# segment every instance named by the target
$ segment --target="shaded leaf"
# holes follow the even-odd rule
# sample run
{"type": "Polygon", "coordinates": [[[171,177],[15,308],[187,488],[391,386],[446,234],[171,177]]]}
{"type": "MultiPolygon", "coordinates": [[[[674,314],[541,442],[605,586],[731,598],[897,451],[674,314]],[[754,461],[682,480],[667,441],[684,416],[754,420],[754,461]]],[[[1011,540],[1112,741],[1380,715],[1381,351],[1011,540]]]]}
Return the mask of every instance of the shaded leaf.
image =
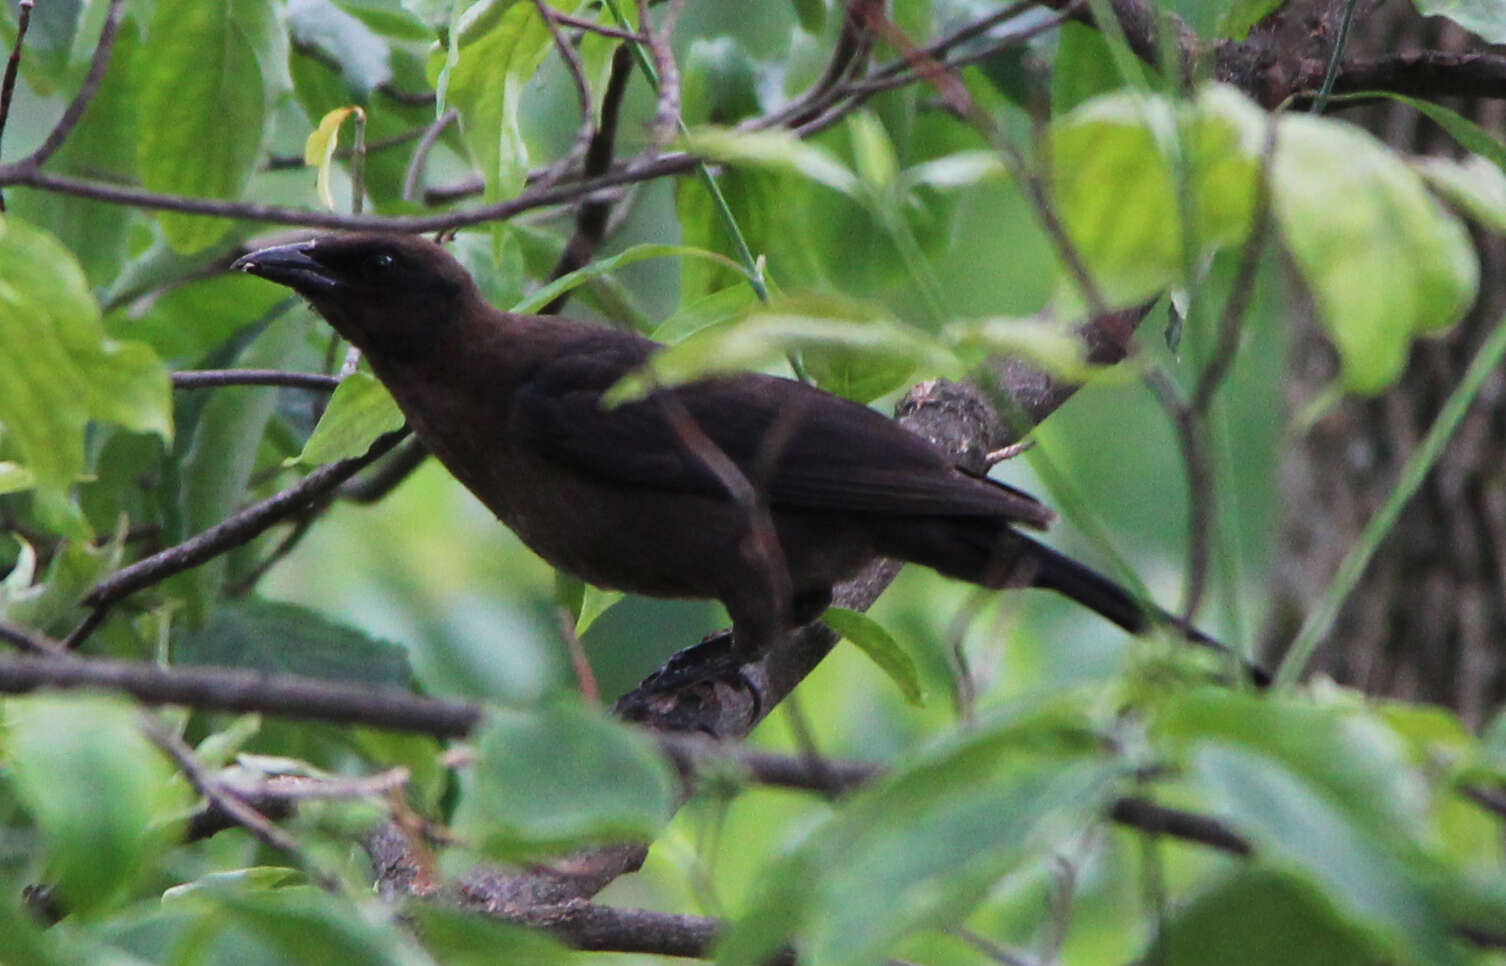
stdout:
{"type": "Polygon", "coordinates": [[[1300,874],[1392,954],[1408,962],[1447,964],[1462,961],[1449,943],[1450,925],[1437,899],[1422,885],[1435,871],[1418,866],[1414,858],[1387,848],[1364,828],[1353,823],[1331,798],[1282,767],[1274,758],[1211,741],[1199,748],[1192,759],[1195,778],[1217,800],[1219,813],[1253,841],[1263,859],[1300,874]]]}
{"type": "Polygon", "coordinates": [[[320,464],[364,455],[378,437],[403,427],[405,417],[387,390],[373,375],[357,370],[342,379],[331,396],[326,410],[295,461],[308,464],[320,464]]]}
{"type": "Polygon", "coordinates": [[[153,858],[177,842],[176,830],[164,822],[187,806],[186,785],[171,782],[171,766],[139,731],[140,709],[129,699],[71,694],[10,698],[5,705],[7,772],[10,782],[43,833],[48,880],[55,883],[69,911],[81,916],[100,911],[120,901],[147,871],[153,858]]]}
{"type": "Polygon", "coordinates": [[[843,637],[861,649],[898,687],[908,703],[922,707],[925,702],[924,690],[915,664],[910,656],[884,627],[865,614],[842,607],[829,607],[820,619],[843,637]]]}
{"type": "Polygon", "coordinates": [[[183,636],[173,647],[174,664],[223,666],[407,689],[412,677],[405,647],[374,639],[359,630],[332,622],[313,611],[296,605],[253,599],[226,603],[216,607],[206,626],[183,636]]]}
{"type": "MultiPolygon", "coordinates": [[[[148,32],[151,55],[139,59],[139,164],[144,185],[155,192],[231,200],[242,194],[254,170],[265,131],[271,73],[280,68],[259,60],[276,46],[271,34],[286,39],[269,6],[261,0],[237,0],[208,4],[190,0],[162,0],[156,4],[148,32]]],[[[225,220],[163,211],[157,217],[174,247],[183,252],[201,249],[216,241],[229,227],[225,220]]],[[[286,74],[285,48],[280,70],[286,74]]]]}
{"type": "Polygon", "coordinates": [[[666,762],[643,734],[578,708],[555,706],[526,711],[495,709],[474,736],[477,759],[455,815],[454,829],[461,838],[494,858],[520,859],[591,842],[645,840],[656,834],[671,813],[675,785],[666,762]]]}
{"type": "Polygon", "coordinates": [[[549,283],[513,307],[511,311],[524,314],[536,313],[559,295],[569,291],[590,280],[612,272],[622,267],[649,259],[667,257],[687,257],[704,259],[718,263],[741,273],[741,268],[734,262],[719,254],[698,248],[684,246],[648,243],[633,246],[616,255],[596,260],[549,283]]]}

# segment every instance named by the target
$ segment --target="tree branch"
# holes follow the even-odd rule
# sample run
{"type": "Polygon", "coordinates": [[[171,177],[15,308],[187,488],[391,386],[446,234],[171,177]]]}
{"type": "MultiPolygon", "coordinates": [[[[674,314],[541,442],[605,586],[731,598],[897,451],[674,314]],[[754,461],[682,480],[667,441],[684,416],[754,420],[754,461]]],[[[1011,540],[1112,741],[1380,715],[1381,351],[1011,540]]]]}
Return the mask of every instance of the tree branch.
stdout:
{"type": "Polygon", "coordinates": [[[99,625],[115,602],[128,595],[176,574],[197,566],[251,540],[278,522],[331,494],[339,485],[398,444],[408,433],[403,429],[380,437],[363,456],[344,460],[318,467],[297,484],[233,515],[217,525],[175,546],[131,564],[97,583],[83,600],[94,610],[66,639],[67,646],[74,647],[99,625]]]}

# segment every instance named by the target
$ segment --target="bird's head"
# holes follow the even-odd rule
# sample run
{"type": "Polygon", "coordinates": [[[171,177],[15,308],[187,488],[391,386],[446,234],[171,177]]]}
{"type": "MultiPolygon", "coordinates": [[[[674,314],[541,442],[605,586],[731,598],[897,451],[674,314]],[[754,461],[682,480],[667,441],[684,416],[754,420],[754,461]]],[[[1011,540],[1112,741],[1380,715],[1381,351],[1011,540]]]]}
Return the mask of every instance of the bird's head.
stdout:
{"type": "Polygon", "coordinates": [[[335,329],[368,354],[395,360],[424,354],[424,350],[444,341],[446,330],[481,298],[468,272],[440,246],[413,235],[362,233],[322,236],[307,241],[257,250],[240,258],[230,267],[287,286],[305,297],[335,329]]]}

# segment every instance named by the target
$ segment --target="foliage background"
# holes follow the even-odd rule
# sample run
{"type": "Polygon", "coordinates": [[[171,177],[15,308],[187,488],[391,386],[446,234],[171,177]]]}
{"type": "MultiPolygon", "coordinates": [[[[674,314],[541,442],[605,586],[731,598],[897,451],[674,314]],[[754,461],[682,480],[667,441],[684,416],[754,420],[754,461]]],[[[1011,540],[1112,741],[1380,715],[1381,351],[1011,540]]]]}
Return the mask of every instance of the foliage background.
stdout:
{"type": "MultiPolygon", "coordinates": [[[[930,963],[1001,962],[1486,962],[1506,914],[1497,819],[1469,799],[1501,795],[1506,733],[1498,723],[1472,732],[1444,709],[1365,700],[1322,680],[1268,699],[1203,685],[1177,654],[1141,644],[1043,593],[986,596],[912,567],[870,614],[900,642],[930,700],[916,708],[858,648],[842,644],[749,739],[761,748],[895,765],[893,778],[841,801],[716,775],[661,829],[669,787],[662,767],[618,731],[575,708],[576,681],[559,630],[556,578],[432,461],[376,506],[335,503],[259,583],[251,604],[225,596],[288,535],[283,528],[132,599],[89,637],[83,653],[179,666],[222,661],[381,684],[509,708],[477,743],[481,763],[451,775],[433,739],[203,711],[158,714],[223,781],[291,772],[321,782],[405,764],[407,809],[455,828],[471,848],[438,849],[437,880],[453,881],[486,856],[512,859],[625,831],[654,837],[646,868],[599,895],[606,906],[703,915],[734,924],[724,961],[750,961],[793,932],[805,959],[857,963],[893,955],[930,963]],[[1254,862],[1103,822],[1100,812],[1129,794],[1219,818],[1258,849],[1254,862]],[[978,695],[963,715],[953,700],[953,646],[966,652],[978,695]]],[[[431,187],[483,176],[485,201],[517,195],[526,166],[506,159],[521,144],[537,166],[569,152],[580,120],[573,83],[530,3],[130,2],[100,91],[47,172],[180,194],[324,210],[302,152],[320,117],[349,103],[367,105],[366,204],[388,216],[427,210],[399,197],[411,147],[374,148],[385,137],[426,127],[437,112],[381,90],[429,91],[453,51],[448,97],[463,121],[440,132],[425,173],[431,187]],[[507,60],[505,45],[523,37],[538,55],[507,60]]],[[[405,813],[380,796],[299,806],[280,850],[238,828],[183,846],[172,831],[195,797],[126,701],[48,696],[5,699],[3,890],[56,882],[67,919],[43,932],[29,922],[39,902],[0,911],[21,962],[328,962],[619,961],[619,953],[572,953],[428,901],[378,902],[358,840],[377,820],[405,813]],[[400,907],[421,921],[416,939],[393,914],[400,907]]],[[[300,477],[296,458],[318,415],[309,393],[238,388],[175,396],[172,440],[152,431],[150,404],[124,414],[91,402],[82,478],[42,479],[20,422],[33,412],[14,401],[0,415],[5,478],[5,620],[60,637],[83,618],[83,594],[138,546],[111,540],[122,518],[169,546],[300,477]]],[[[720,176],[735,216],[781,291],[862,302],[938,336],[956,319],[1031,315],[1059,293],[1064,277],[1026,193],[997,178],[913,192],[896,231],[883,212],[779,165],[729,164],[720,176]]],[[[39,182],[25,167],[5,169],[6,251],[53,252],[44,230],[76,259],[88,283],[41,285],[12,254],[0,277],[29,306],[89,292],[109,337],[143,343],[173,369],[262,366],[327,371],[328,333],[282,291],[222,270],[269,227],[111,205],[39,182]]],[[[1095,379],[1039,428],[1037,451],[996,471],[1066,511],[1050,541],[1176,606],[1187,576],[1188,484],[1177,433],[1141,372],[1160,371],[1186,392],[1195,385],[1242,254],[1237,243],[1166,278],[1195,292],[1202,310],[1173,323],[1164,298],[1141,325],[1133,363],[1095,379]]],[[[1279,506],[1276,467],[1297,424],[1284,399],[1293,316],[1312,309],[1290,284],[1302,268],[1270,249],[1255,279],[1238,352],[1214,410],[1219,515],[1205,628],[1248,647],[1267,623],[1279,506]]],[[[817,79],[844,25],[835,5],[689,2],[672,31],[687,124],[730,123],[795,94],[817,79]]],[[[1074,21],[966,70],[967,92],[1016,145],[1032,141],[1031,108],[1066,109],[1123,84],[1100,32],[1074,21]]],[[[857,173],[898,169],[989,145],[924,83],[910,83],[810,140],[857,173]]],[[[107,5],[54,2],[35,7],[3,145],[11,163],[39,147],[83,79],[107,5]]],[[[581,642],[609,700],[724,620],[712,605],[625,600],[584,631],[581,642]]],[[[579,289],[569,311],[653,326],[709,293],[744,289],[736,273],[693,258],[654,258],[579,289]]],[[[544,280],[572,225],[564,208],[462,233],[454,246],[497,305],[513,305],[544,280]]],[[[731,251],[702,188],[689,177],[632,188],[598,258],[655,242],[731,251]]],[[[909,38],[928,40],[999,7],[969,0],[897,0],[885,19],[909,38]]],[[[1205,38],[1234,34],[1279,4],[1167,4],[1205,38]]],[[[617,157],[650,148],[657,101],[640,76],[626,96],[617,157]]],[[[4,329],[10,374],[40,371],[33,330],[4,329]]],[[[588,78],[600,84],[612,43],[592,35],[580,44],[588,78]]],[[[1343,185],[1343,158],[1327,154],[1312,183],[1343,185]]],[[[340,210],[350,196],[350,166],[330,169],[340,210]]],[[[851,370],[882,379],[884,359],[857,358],[851,370]]],[[[889,378],[876,405],[888,408],[909,381],[889,378]]],[[[1335,256],[1383,240],[1351,231],[1335,256]]],[[[1112,286],[1123,266],[1088,246],[1112,286]]],[[[1411,333],[1363,333],[1407,351],[1411,333]]],[[[1500,227],[1500,199],[1470,213],[1500,227]]]]}

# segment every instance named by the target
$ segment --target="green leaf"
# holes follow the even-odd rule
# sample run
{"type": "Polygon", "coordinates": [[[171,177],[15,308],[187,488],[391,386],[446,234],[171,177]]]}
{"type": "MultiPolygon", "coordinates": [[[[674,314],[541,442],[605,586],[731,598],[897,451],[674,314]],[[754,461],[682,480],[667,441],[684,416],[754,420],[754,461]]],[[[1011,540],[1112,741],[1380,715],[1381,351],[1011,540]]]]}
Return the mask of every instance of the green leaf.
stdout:
{"type": "Polygon", "coordinates": [[[446,966],[495,966],[501,962],[511,966],[569,966],[580,962],[580,957],[543,932],[509,924],[472,912],[465,912],[431,903],[414,903],[405,907],[404,915],[412,918],[418,927],[416,931],[425,948],[446,966]]]}
{"type": "Polygon", "coordinates": [[[801,140],[794,134],[783,131],[737,131],[725,128],[705,127],[690,132],[684,139],[684,150],[710,161],[751,166],[780,172],[797,174],[852,197],[858,197],[860,186],[859,178],[826,150],[801,140]]]}
{"type": "Polygon", "coordinates": [[[825,30],[827,10],[825,0],[792,0],[798,22],[802,30],[813,37],[820,37],[825,30]]]}
{"type": "MultiPolygon", "coordinates": [[[[207,4],[192,0],[159,0],[148,31],[149,56],[142,57],[139,81],[139,164],[144,185],[152,191],[208,198],[231,199],[240,197],[254,171],[266,127],[268,79],[277,66],[260,63],[258,57],[274,45],[267,32],[283,33],[265,0],[237,0],[207,4]]],[[[158,217],[174,248],[192,252],[212,244],[228,229],[228,221],[163,211],[158,217]]]]}
{"type": "Polygon", "coordinates": [[[952,189],[968,187],[985,181],[1001,179],[1008,176],[1008,169],[996,152],[984,150],[964,150],[920,163],[904,170],[899,177],[905,187],[925,186],[940,189],[952,189]]]}
{"type": "Polygon", "coordinates": [[[682,120],[688,125],[716,124],[730,125],[758,112],[757,75],[754,63],[744,48],[733,37],[721,36],[710,39],[692,38],[683,70],[682,91],[682,120]]]}
{"type": "Polygon", "coordinates": [[[160,899],[165,904],[198,898],[202,893],[221,894],[228,889],[242,887],[257,891],[269,891],[290,881],[303,879],[303,873],[298,869],[276,866],[255,866],[210,873],[193,880],[165,890],[160,899]]]}
{"type": "Polygon", "coordinates": [[[294,963],[360,963],[364,966],[413,966],[424,961],[415,941],[389,916],[375,915],[345,897],[333,896],[312,886],[295,886],[275,889],[247,888],[258,883],[249,879],[238,882],[206,883],[206,887],[180,898],[179,904],[201,903],[210,914],[204,917],[205,929],[236,927],[279,956],[266,956],[264,960],[294,963]]]}
{"type": "Polygon", "coordinates": [[[884,961],[904,935],[923,928],[945,928],[962,920],[1002,876],[1047,860],[1061,844],[1094,823],[1113,788],[1113,764],[1097,760],[1097,747],[1077,694],[1049,702],[1023,703],[1000,710],[973,731],[949,738],[938,747],[921,752],[848,800],[840,812],[811,829],[794,852],[769,868],[752,900],[718,949],[718,963],[739,966],[760,962],[792,935],[800,936],[800,960],[850,966],[884,961]]]}
{"type": "Polygon", "coordinates": [[[306,607],[251,598],[217,606],[206,626],[181,638],[173,647],[174,664],[231,667],[398,688],[409,688],[412,678],[405,647],[374,639],[351,627],[336,624],[306,607]]]}
{"type": "Polygon", "coordinates": [[[455,816],[454,831],[468,843],[495,858],[522,859],[593,842],[647,840],[657,833],[672,811],[675,783],[666,763],[646,736],[628,727],[577,708],[556,706],[527,711],[495,709],[473,738],[478,758],[455,816]]]}
{"type": "MultiPolygon", "coordinates": [[[[127,17],[120,25],[106,71],[99,88],[79,122],[47,167],[51,173],[130,183],[138,181],[135,151],[121,149],[138,141],[135,80],[137,59],[142,56],[139,30],[134,18],[127,17]]],[[[103,205],[92,199],[44,191],[19,191],[6,198],[9,215],[50,231],[77,257],[93,286],[101,286],[114,279],[126,254],[126,242],[131,226],[142,217],[129,206],[103,205]]],[[[29,57],[35,32],[29,32],[25,46],[29,57]]],[[[40,11],[34,11],[33,31],[40,11]]]]}
{"type": "Polygon", "coordinates": [[[0,222],[0,357],[11,363],[0,383],[0,425],[27,469],[34,474],[38,487],[57,499],[85,469],[84,432],[89,420],[113,422],[139,432],[153,432],[169,442],[172,438],[171,391],[167,369],[146,344],[106,339],[98,309],[79,264],[53,237],[12,217],[0,222]]]}
{"type": "Polygon", "coordinates": [[[858,175],[864,184],[876,191],[885,192],[894,184],[898,174],[898,161],[894,147],[880,120],[869,111],[858,111],[849,117],[847,127],[852,140],[853,154],[858,175]]]}
{"type": "Polygon", "coordinates": [[[341,74],[351,93],[364,101],[372,90],[392,78],[391,51],[387,43],[360,19],[329,0],[303,0],[288,6],[288,21],[292,35],[300,45],[314,47],[326,53],[339,65],[341,74]]]}
{"type": "Polygon", "coordinates": [[[820,619],[838,633],[861,649],[898,687],[908,703],[917,707],[925,705],[924,690],[915,664],[911,657],[883,626],[865,614],[842,607],[829,607],[820,619]]]}
{"type": "Polygon", "coordinates": [[[590,280],[611,273],[622,267],[650,259],[668,257],[690,257],[704,259],[718,263],[741,273],[740,267],[728,258],[711,251],[687,246],[647,243],[633,246],[616,255],[596,260],[549,283],[513,307],[511,311],[523,314],[536,313],[559,295],[569,291],[590,280]]]}
{"type": "Polygon", "coordinates": [[[1285,0],[1234,0],[1224,10],[1219,20],[1218,34],[1240,42],[1245,39],[1250,29],[1283,4],[1285,0]]]}
{"type": "Polygon", "coordinates": [[[1436,332],[1458,321],[1473,302],[1479,282],[1479,266],[1465,228],[1432,198],[1419,175],[1384,145],[1354,126],[1308,115],[1283,117],[1271,170],[1274,213],[1283,238],[1311,290],[1320,320],[1340,352],[1344,388],[1361,393],[1378,393],[1400,376],[1413,336],[1436,332]]]}
{"type": "Polygon", "coordinates": [[[960,372],[960,362],[946,347],[919,330],[893,320],[878,308],[834,297],[784,298],[766,308],[757,308],[743,322],[703,329],[679,343],[655,354],[646,366],[625,376],[603,396],[606,405],[617,405],[646,395],[655,389],[723,373],[761,368],[796,352],[806,357],[823,353],[847,354],[849,366],[853,359],[864,359],[876,366],[875,372],[889,369],[888,382],[902,365],[947,373],[960,372]]]}
{"type": "Polygon", "coordinates": [[[529,154],[518,121],[524,85],[534,75],[550,46],[550,36],[534,5],[526,0],[483,0],[465,11],[453,30],[445,64],[435,83],[443,102],[458,109],[463,136],[483,177],[486,201],[513,196],[523,189],[529,154]]]}
{"type": "Polygon", "coordinates": [[[1423,867],[1374,838],[1366,828],[1355,824],[1335,800],[1282,767],[1274,758],[1211,741],[1200,748],[1193,757],[1193,776],[1218,803],[1218,813],[1253,841],[1261,858],[1302,876],[1377,941],[1384,943],[1388,953],[1405,961],[1444,964],[1462,962],[1449,943],[1450,925],[1438,901],[1423,885],[1437,870],[1423,867]]]}
{"type": "Polygon", "coordinates": [[[1472,155],[1461,161],[1435,156],[1414,159],[1412,165],[1427,181],[1431,188],[1467,216],[1497,233],[1506,233],[1506,171],[1478,155],[1472,155]]]}
{"type": "Polygon", "coordinates": [[[586,583],[575,629],[577,635],[584,635],[596,621],[614,606],[627,597],[623,592],[599,588],[586,583]]]}
{"type": "MultiPolygon", "coordinates": [[[[1191,102],[1172,102],[1135,91],[1124,91],[1088,100],[1052,126],[1050,134],[1051,187],[1063,227],[1104,305],[1113,308],[1138,304],[1182,280],[1188,268],[1210,254],[1243,241],[1250,229],[1260,148],[1264,141],[1265,114],[1231,88],[1210,84],[1191,102]]],[[[1075,316],[1088,304],[1076,278],[1065,273],[1057,299],[1060,315],[1075,316]]]]}
{"type": "Polygon", "coordinates": [[[41,831],[49,881],[55,883],[69,912],[84,915],[100,911],[120,901],[148,870],[154,857],[176,844],[177,830],[166,820],[187,806],[186,785],[171,781],[171,766],[139,731],[140,709],[128,699],[70,694],[9,698],[5,706],[7,775],[20,800],[34,816],[41,831]]]}
{"type": "Polygon", "coordinates": [[[653,330],[651,337],[657,341],[671,344],[679,342],[701,330],[743,319],[758,301],[750,285],[738,283],[701,297],[683,306],[653,330]]]}
{"type": "Polygon", "coordinates": [[[322,203],[330,210],[335,210],[336,204],[331,188],[330,179],[334,156],[338,143],[339,130],[345,119],[353,114],[363,113],[361,107],[349,106],[334,109],[326,113],[305,141],[304,164],[316,167],[316,191],[322,203]]]}
{"type": "Polygon", "coordinates": [[[1445,16],[1492,44],[1506,43],[1506,8],[1494,0],[1413,0],[1419,12],[1426,16],[1445,16]]]}
{"type": "Polygon", "coordinates": [[[0,615],[19,624],[49,630],[57,628],[73,615],[73,610],[100,579],[119,566],[123,555],[124,529],[123,525],[113,539],[98,547],[85,540],[68,540],[60,544],[49,563],[42,582],[34,584],[36,557],[29,545],[24,544],[13,569],[0,584],[0,615]]]}
{"type": "Polygon", "coordinates": [[[1506,144],[1485,128],[1455,111],[1436,103],[1382,90],[1374,90],[1337,95],[1330,99],[1336,102],[1371,100],[1378,98],[1386,98],[1406,105],[1433,120],[1461,145],[1469,151],[1488,159],[1506,171],[1506,144]]]}
{"type": "Polygon", "coordinates": [[[358,370],[345,377],[336,388],[322,417],[295,462],[310,464],[320,464],[360,456],[367,452],[378,437],[401,428],[405,422],[405,417],[385,387],[372,375],[358,370]]]}
{"type": "Polygon", "coordinates": [[[1301,778],[1323,790],[1353,812],[1351,819],[1377,837],[1404,836],[1421,839],[1424,835],[1428,803],[1427,783],[1394,732],[1362,709],[1342,705],[1318,706],[1307,700],[1258,697],[1213,689],[1201,689],[1173,696],[1158,709],[1153,732],[1185,746],[1193,742],[1215,740],[1272,756],[1301,778]]]}
{"type": "Polygon", "coordinates": [[[1083,24],[1068,21],[1059,28],[1059,45],[1057,55],[1052,61],[1051,86],[1051,108],[1053,116],[1060,117],[1088,100],[1119,89],[1123,84],[1107,41],[1099,31],[1083,24]]]}
{"type": "MultiPolygon", "coordinates": [[[[195,426],[192,442],[181,462],[181,501],[183,536],[200,533],[223,520],[243,503],[265,430],[276,408],[278,390],[268,387],[235,387],[215,390],[205,404],[195,426]]],[[[245,368],[281,368],[303,338],[305,317],[294,311],[275,317],[235,361],[245,368]]],[[[200,624],[222,585],[227,561],[222,556],[174,578],[169,586],[174,593],[187,598],[189,624],[200,624]]]]}
{"type": "Polygon", "coordinates": [[[1242,966],[1366,966],[1385,959],[1375,941],[1338,912],[1322,893],[1296,876],[1265,867],[1241,868],[1235,873],[1221,876],[1210,886],[1204,887],[1188,902],[1179,906],[1144,961],[1176,966],[1202,966],[1209,963],[1238,963],[1242,966]]]}

